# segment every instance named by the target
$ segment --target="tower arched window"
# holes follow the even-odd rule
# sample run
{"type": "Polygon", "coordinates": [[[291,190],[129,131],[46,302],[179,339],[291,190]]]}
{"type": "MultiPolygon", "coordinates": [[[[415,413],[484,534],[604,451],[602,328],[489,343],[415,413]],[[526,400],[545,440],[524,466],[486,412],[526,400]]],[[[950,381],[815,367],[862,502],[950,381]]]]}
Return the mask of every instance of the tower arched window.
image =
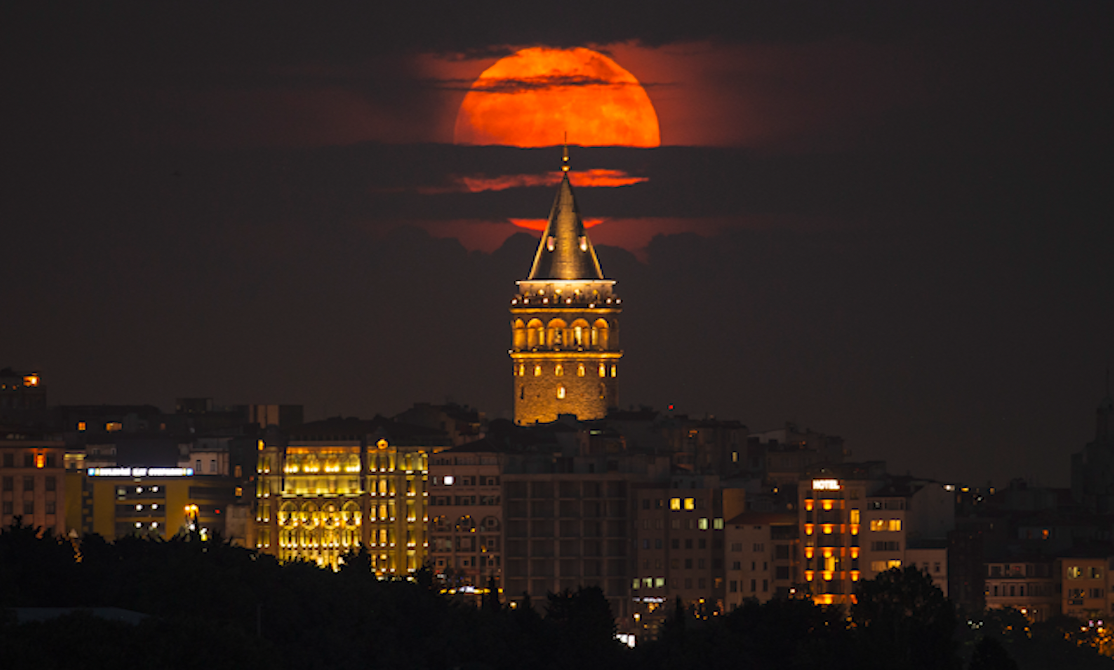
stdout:
{"type": "Polygon", "coordinates": [[[600,362],[598,370],[598,374],[601,378],[606,376],[606,369],[604,364],[600,362]]]}
{"type": "Polygon", "coordinates": [[[610,376],[612,377],[616,377],[617,375],[617,367],[614,363],[613,365],[612,363],[610,371],[610,376]]]}
{"type": "Polygon", "coordinates": [[[577,376],[581,377],[585,376],[585,367],[582,363],[578,365],[577,374],[577,376]]]}
{"type": "Polygon", "coordinates": [[[564,399],[566,396],[566,391],[564,385],[557,386],[557,399],[564,399]]]}
{"type": "MultiPolygon", "coordinates": [[[[534,376],[540,376],[542,372],[542,369],[540,364],[536,364],[534,367],[534,376]]],[[[601,371],[601,375],[602,377],[602,373],[601,371]]]]}
{"type": "Polygon", "coordinates": [[[525,386],[521,386],[520,389],[520,393],[519,398],[524,400],[525,396],[525,386]]]}
{"type": "Polygon", "coordinates": [[[555,366],[555,376],[562,376],[563,374],[563,367],[560,363],[555,366]]]}
{"type": "Polygon", "coordinates": [[[524,348],[527,346],[527,333],[525,323],[520,319],[516,319],[513,323],[512,329],[513,339],[513,346],[516,350],[524,348]]]}

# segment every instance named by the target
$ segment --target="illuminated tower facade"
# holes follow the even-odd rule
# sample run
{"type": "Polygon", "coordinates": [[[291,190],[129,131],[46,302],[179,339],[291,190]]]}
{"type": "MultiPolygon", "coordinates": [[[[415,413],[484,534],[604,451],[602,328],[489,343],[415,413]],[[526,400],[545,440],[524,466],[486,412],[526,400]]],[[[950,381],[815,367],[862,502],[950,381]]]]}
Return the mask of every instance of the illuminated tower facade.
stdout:
{"type": "Polygon", "coordinates": [[[605,279],[578,210],[568,175],[568,156],[566,151],[563,167],[564,175],[527,279],[517,282],[519,290],[511,302],[512,348],[515,412],[515,422],[521,425],[555,421],[560,414],[571,414],[582,420],[604,418],[609,408],[617,406],[618,361],[622,356],[619,339],[619,321],[621,301],[614,292],[614,281],[605,279]]]}

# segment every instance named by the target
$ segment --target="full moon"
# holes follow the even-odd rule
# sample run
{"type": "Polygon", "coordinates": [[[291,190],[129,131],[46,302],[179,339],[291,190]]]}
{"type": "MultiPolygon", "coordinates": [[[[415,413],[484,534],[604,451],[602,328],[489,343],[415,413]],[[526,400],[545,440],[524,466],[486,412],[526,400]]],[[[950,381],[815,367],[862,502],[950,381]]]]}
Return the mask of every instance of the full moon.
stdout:
{"type": "Polygon", "coordinates": [[[660,133],[657,115],[647,93],[635,77],[608,57],[586,48],[556,49],[535,47],[521,50],[500,60],[483,72],[472,85],[459,110],[454,129],[454,144],[538,147],[559,145],[567,138],[569,143],[582,146],[660,147],[660,133]]]}

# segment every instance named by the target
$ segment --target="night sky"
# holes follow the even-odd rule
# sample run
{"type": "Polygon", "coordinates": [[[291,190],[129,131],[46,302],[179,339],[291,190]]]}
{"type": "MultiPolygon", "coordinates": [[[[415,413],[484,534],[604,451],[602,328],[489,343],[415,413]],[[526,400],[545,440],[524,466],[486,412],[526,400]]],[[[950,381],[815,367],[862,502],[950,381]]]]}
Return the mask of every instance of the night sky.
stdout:
{"type": "Polygon", "coordinates": [[[414,10],[363,3],[281,9],[266,3],[6,3],[0,14],[3,63],[0,303],[0,366],[41,370],[54,403],[155,403],[169,410],[177,396],[211,396],[218,403],[301,403],[310,418],[397,413],[417,401],[468,403],[498,417],[511,411],[509,301],[530,266],[537,235],[509,221],[547,216],[555,187],[520,177],[558,170],[561,149],[453,145],[456,114],[471,83],[498,59],[526,46],[591,47],[608,54],[642,83],[659,116],[661,148],[571,148],[573,170],[611,170],[644,179],[628,186],[576,190],[582,215],[605,220],[589,232],[624,302],[621,403],[741,420],[754,430],[774,429],[786,421],[844,437],[855,459],[886,459],[895,472],[1000,486],[1017,475],[1066,486],[1070,455],[1091,438],[1106,368],[1114,362],[1114,101],[1110,3],[857,4],[781,2],[762,9],[682,2],[655,14],[643,3],[400,3],[414,10]],[[463,179],[505,179],[537,185],[469,192],[463,179]]]}

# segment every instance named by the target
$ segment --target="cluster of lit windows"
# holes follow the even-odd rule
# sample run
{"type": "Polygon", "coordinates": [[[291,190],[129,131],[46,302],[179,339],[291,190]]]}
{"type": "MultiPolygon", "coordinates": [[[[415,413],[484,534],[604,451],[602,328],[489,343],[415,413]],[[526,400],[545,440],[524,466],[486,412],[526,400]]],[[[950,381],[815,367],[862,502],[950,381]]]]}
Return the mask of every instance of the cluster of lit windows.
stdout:
{"type": "Polygon", "coordinates": [[[634,578],[632,582],[632,589],[637,590],[641,588],[645,589],[654,588],[664,588],[666,584],[666,580],[665,577],[645,577],[641,578],[634,578]]]}
{"type": "Polygon", "coordinates": [[[870,530],[880,532],[897,532],[901,531],[902,525],[901,519],[872,519],[870,522],[870,530]]]}
{"type": "MultiPolygon", "coordinates": [[[[597,370],[598,376],[602,378],[607,377],[609,373],[611,377],[617,377],[617,365],[612,364],[609,369],[604,363],[600,363],[597,370]]],[[[516,376],[525,377],[527,372],[526,364],[519,363],[514,371],[516,376]]],[[[584,363],[578,363],[576,369],[576,376],[583,377],[587,374],[587,369],[584,363]]],[[[542,376],[544,370],[542,364],[534,364],[533,369],[533,376],[538,377],[542,376]]],[[[563,364],[558,363],[554,367],[554,376],[564,376],[565,370],[563,364]]]]}
{"type": "Polygon", "coordinates": [[[575,347],[579,348],[588,347],[608,349],[610,337],[610,326],[605,319],[597,319],[591,326],[585,319],[577,319],[570,325],[560,318],[552,319],[546,324],[535,318],[525,323],[519,318],[512,324],[513,344],[516,349],[531,349],[539,347],[575,347]]]}

